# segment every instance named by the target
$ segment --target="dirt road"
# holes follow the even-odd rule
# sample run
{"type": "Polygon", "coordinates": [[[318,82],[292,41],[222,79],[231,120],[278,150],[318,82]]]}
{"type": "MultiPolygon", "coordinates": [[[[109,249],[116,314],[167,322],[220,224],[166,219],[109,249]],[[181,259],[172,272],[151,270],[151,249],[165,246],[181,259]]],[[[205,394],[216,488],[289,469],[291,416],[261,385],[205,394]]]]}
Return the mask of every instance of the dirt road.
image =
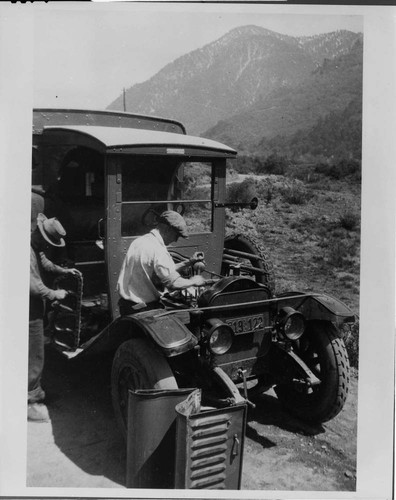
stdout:
{"type": "MultiPolygon", "coordinates": [[[[116,426],[111,406],[108,363],[82,368],[71,364],[52,353],[47,358],[44,382],[48,395],[48,405],[51,419],[50,423],[28,423],[28,452],[27,487],[125,488],[126,455],[124,442],[116,426]]],[[[351,381],[351,389],[346,406],[340,415],[326,425],[314,427],[309,426],[285,413],[272,392],[263,395],[256,408],[249,411],[245,447],[242,481],[243,490],[354,491],[356,482],[357,381],[354,375],[351,381]]]]}

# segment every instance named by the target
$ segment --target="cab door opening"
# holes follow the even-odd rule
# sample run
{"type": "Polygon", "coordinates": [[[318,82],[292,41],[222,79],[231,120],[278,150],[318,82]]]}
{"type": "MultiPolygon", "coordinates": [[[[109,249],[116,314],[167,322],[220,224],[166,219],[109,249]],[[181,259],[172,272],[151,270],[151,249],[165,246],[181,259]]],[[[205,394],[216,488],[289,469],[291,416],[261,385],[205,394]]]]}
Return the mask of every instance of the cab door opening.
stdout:
{"type": "Polygon", "coordinates": [[[70,276],[58,280],[57,286],[67,287],[73,292],[65,303],[73,311],[68,311],[64,308],[54,312],[53,331],[54,341],[74,349],[103,329],[110,321],[108,310],[108,285],[105,261],[105,166],[104,156],[93,149],[82,147],[74,147],[68,151],[58,163],[54,162],[48,172],[45,201],[45,216],[58,218],[66,230],[66,247],[57,257],[58,263],[77,268],[82,274],[82,280],[79,285],[70,276]]]}

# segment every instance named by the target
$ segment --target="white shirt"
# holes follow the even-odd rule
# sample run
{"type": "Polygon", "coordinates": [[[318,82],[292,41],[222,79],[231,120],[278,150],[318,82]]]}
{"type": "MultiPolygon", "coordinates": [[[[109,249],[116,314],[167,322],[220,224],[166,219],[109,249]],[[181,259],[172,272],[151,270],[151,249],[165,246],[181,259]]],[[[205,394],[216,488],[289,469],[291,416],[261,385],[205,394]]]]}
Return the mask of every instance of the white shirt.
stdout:
{"type": "Polygon", "coordinates": [[[136,239],[132,242],[125,257],[118,280],[117,287],[119,293],[122,298],[138,303],[149,303],[159,299],[167,286],[174,282],[181,275],[176,271],[174,262],[165,245],[162,237],[157,229],[153,229],[151,232],[136,239]]]}

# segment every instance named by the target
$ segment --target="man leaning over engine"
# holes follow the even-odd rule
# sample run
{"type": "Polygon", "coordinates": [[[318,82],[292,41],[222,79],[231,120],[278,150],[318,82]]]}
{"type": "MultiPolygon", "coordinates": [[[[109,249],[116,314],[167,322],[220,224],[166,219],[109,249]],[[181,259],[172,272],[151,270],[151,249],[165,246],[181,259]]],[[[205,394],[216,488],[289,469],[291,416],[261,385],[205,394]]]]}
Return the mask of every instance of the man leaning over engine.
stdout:
{"type": "Polygon", "coordinates": [[[147,234],[139,237],[131,243],[122,265],[117,286],[120,297],[119,306],[121,315],[128,314],[140,310],[158,307],[160,297],[166,290],[171,291],[203,286],[206,282],[200,274],[187,279],[182,277],[179,271],[203,259],[197,255],[176,265],[166,247],[171,243],[177,241],[179,237],[188,238],[187,226],[183,217],[175,211],[165,211],[160,216],[158,226],[147,234]]]}

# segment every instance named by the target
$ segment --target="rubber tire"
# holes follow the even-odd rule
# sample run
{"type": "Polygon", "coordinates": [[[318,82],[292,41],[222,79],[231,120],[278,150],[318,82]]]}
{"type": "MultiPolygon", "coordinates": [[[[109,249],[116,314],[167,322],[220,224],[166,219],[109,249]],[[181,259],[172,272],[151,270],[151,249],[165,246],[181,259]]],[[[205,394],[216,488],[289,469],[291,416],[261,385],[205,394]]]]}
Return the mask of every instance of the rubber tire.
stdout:
{"type": "Polygon", "coordinates": [[[144,338],[134,338],[121,344],[117,350],[113,359],[111,378],[111,394],[114,411],[117,423],[121,431],[125,438],[127,433],[127,420],[128,390],[149,389],[177,389],[178,386],[167,361],[161,354],[154,349],[148,339],[144,338]],[[122,388],[119,384],[123,384],[122,388]]]}
{"type": "Polygon", "coordinates": [[[311,394],[304,394],[298,391],[293,384],[275,386],[275,391],[280,401],[290,413],[305,421],[319,423],[323,423],[332,419],[342,410],[346,401],[349,387],[349,360],[344,341],[338,337],[334,326],[329,323],[315,322],[306,334],[309,344],[317,354],[320,367],[320,372],[313,367],[319,363],[310,363],[309,358],[302,353],[297,352],[317,377],[321,379],[321,384],[315,388],[311,394]]]}
{"type": "MultiPolygon", "coordinates": [[[[238,234],[240,233],[232,233],[224,239],[224,249],[231,249],[239,251],[251,253],[257,255],[261,259],[249,259],[252,266],[263,270],[265,274],[259,275],[255,275],[255,280],[259,283],[267,285],[273,294],[275,290],[275,280],[273,272],[273,266],[270,260],[264,251],[263,247],[253,238],[249,236],[238,234]]],[[[223,264],[221,274],[227,276],[229,271],[228,268],[228,264],[223,264]]]]}

